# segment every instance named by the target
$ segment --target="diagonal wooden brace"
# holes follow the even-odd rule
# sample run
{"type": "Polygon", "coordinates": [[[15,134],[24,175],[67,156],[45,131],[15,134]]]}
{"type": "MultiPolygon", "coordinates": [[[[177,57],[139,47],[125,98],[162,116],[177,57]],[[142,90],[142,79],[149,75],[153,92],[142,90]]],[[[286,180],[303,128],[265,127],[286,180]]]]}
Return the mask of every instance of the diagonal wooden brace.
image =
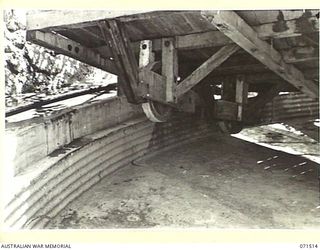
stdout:
{"type": "Polygon", "coordinates": [[[112,46],[113,56],[119,73],[118,75],[124,79],[118,84],[121,84],[121,87],[127,98],[128,102],[136,104],[142,102],[142,98],[139,98],[137,93],[138,89],[138,65],[133,52],[130,46],[130,42],[126,33],[125,29],[116,20],[100,21],[99,26],[107,45],[112,46]]]}
{"type": "Polygon", "coordinates": [[[271,46],[267,42],[260,39],[257,32],[242,19],[238,14],[233,11],[204,11],[203,16],[225,35],[258,60],[272,71],[301,91],[315,98],[319,98],[319,90],[317,85],[312,81],[306,79],[301,71],[294,66],[286,63],[279,52],[271,46]]]}
{"type": "Polygon", "coordinates": [[[239,49],[239,46],[238,46],[234,44],[230,44],[232,45],[227,45],[223,47],[206,61],[200,66],[195,70],[177,86],[176,90],[176,94],[177,98],[179,98],[187,92],[202,80],[210,73],[227,59],[239,49]]]}

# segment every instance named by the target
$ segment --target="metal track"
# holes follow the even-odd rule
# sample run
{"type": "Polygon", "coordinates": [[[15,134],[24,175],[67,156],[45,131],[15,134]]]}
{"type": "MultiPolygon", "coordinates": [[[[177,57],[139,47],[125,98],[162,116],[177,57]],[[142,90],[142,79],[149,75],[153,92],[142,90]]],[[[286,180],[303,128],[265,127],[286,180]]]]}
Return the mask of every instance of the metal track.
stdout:
{"type": "Polygon", "coordinates": [[[5,117],[7,117],[27,111],[31,109],[38,109],[45,105],[65,100],[84,95],[89,94],[91,94],[103,91],[106,93],[117,89],[117,85],[118,84],[114,83],[106,86],[102,86],[81,91],[80,91],[73,93],[69,93],[48,99],[40,100],[35,102],[31,104],[26,105],[11,109],[5,113],[5,117]]]}

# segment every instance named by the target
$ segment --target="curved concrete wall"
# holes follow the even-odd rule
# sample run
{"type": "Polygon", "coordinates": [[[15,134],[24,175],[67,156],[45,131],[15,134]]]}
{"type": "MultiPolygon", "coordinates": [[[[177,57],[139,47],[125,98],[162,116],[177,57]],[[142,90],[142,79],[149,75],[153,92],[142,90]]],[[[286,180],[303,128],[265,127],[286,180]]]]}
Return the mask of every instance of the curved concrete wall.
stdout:
{"type": "Polygon", "coordinates": [[[127,104],[125,97],[114,97],[112,98],[103,100],[93,103],[88,103],[68,108],[62,110],[41,118],[37,117],[16,122],[11,122],[6,123],[6,137],[7,141],[14,141],[14,151],[11,156],[15,175],[27,172],[33,167],[34,163],[40,160],[56,150],[70,143],[74,140],[93,133],[107,127],[113,126],[128,119],[141,115],[141,110],[138,106],[127,104]]]}
{"type": "MultiPolygon", "coordinates": [[[[212,134],[215,129],[209,127],[198,118],[181,114],[176,114],[171,122],[158,124],[149,122],[141,112],[128,104],[122,98],[114,98],[107,101],[78,107],[61,114],[64,118],[60,117],[50,118],[51,126],[45,126],[46,121],[34,123],[29,129],[30,137],[41,131],[38,135],[48,135],[41,139],[33,138],[32,142],[26,144],[24,148],[18,150],[26,150],[24,154],[15,156],[16,174],[10,181],[15,188],[9,196],[5,210],[5,225],[10,228],[42,228],[69,203],[102,179],[102,178],[121,167],[129,165],[132,161],[145,154],[165,150],[183,143],[212,134]],[[23,164],[23,169],[19,165],[29,154],[27,150],[31,151],[33,159],[23,164]],[[65,130],[67,138],[62,138],[65,130]],[[43,145],[46,145],[46,149],[42,150],[43,145]],[[43,154],[37,156],[39,151],[43,154]],[[92,120],[95,116],[97,120],[92,120]]],[[[17,134],[21,133],[16,124],[7,129],[13,132],[15,127],[17,134]]]]}
{"type": "Polygon", "coordinates": [[[262,113],[262,117],[263,121],[268,122],[278,122],[292,119],[296,118],[307,117],[319,117],[319,100],[314,100],[316,99],[310,97],[303,93],[296,93],[292,93],[284,94],[276,97],[270,102],[266,104],[264,108],[262,113]]]}
{"type": "MultiPolygon", "coordinates": [[[[198,117],[177,113],[169,123],[153,123],[147,120],[139,107],[128,104],[124,98],[118,97],[73,107],[43,118],[35,118],[13,123],[6,124],[6,136],[9,141],[14,139],[14,143],[10,150],[6,167],[7,172],[4,176],[6,188],[6,206],[4,210],[5,225],[10,228],[44,228],[49,221],[53,218],[69,203],[109,174],[123,166],[129,166],[132,161],[146,154],[151,154],[174,147],[186,142],[210,135],[216,131],[216,127],[210,127],[198,117]]],[[[265,108],[267,117],[278,117],[267,112],[283,111],[281,117],[291,117],[291,110],[287,111],[287,107],[297,107],[298,116],[302,116],[306,114],[318,112],[317,104],[303,95],[291,95],[289,99],[282,96],[278,97],[274,102],[278,102],[275,109],[270,109],[270,103],[265,108]],[[300,108],[306,104],[308,108],[300,108]]]]}

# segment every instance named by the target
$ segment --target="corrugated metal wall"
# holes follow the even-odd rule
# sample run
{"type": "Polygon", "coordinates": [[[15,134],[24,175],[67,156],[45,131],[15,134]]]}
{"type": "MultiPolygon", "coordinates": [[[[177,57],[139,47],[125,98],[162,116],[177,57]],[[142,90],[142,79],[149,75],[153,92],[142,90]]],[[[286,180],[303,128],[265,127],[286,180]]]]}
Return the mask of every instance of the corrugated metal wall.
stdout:
{"type": "Polygon", "coordinates": [[[315,100],[314,98],[309,97],[305,94],[301,93],[289,93],[287,94],[283,94],[276,97],[264,107],[262,114],[262,120],[265,122],[278,122],[296,118],[305,117],[312,117],[319,118],[319,100],[315,100]]]}
{"type": "MultiPolygon", "coordinates": [[[[133,117],[127,104],[116,99],[107,101],[110,105],[105,106],[106,102],[91,104],[89,110],[95,110],[83,116],[84,112],[89,107],[83,106],[77,110],[81,118],[81,125],[76,131],[82,132],[72,142],[48,154],[44,159],[32,161],[32,168],[23,175],[14,177],[12,182],[21,185],[9,199],[5,211],[6,225],[11,228],[42,228],[63,209],[66,205],[101,180],[105,176],[121,167],[128,165],[132,161],[148,153],[156,152],[209,135],[218,131],[217,126],[209,125],[197,116],[178,114],[172,121],[165,123],[153,123],[147,120],[144,115],[136,113],[133,117]],[[102,130],[91,126],[100,124],[106,127],[102,130]],[[98,121],[89,115],[99,115],[98,121]]],[[[263,120],[273,122],[299,117],[319,117],[319,102],[312,99],[303,94],[278,95],[272,102],[267,104],[263,112],[263,120]]]]}
{"type": "MultiPolygon", "coordinates": [[[[165,123],[152,123],[142,114],[138,117],[127,120],[123,118],[124,122],[116,123],[117,117],[104,116],[106,128],[84,136],[54,151],[42,160],[33,162],[29,172],[13,178],[12,182],[20,185],[8,201],[5,210],[5,225],[11,229],[30,228],[42,228],[63,209],[66,205],[112,172],[124,166],[128,166],[134,160],[143,155],[161,151],[196,139],[208,136],[217,131],[216,127],[207,125],[203,120],[198,117],[178,113],[172,121],[165,123]],[[106,122],[111,119],[115,122],[106,122]]],[[[109,113],[117,114],[117,105],[109,105],[109,113]]],[[[83,128],[96,121],[85,119],[81,121],[83,128]]],[[[92,104],[97,109],[106,110],[106,105],[92,104]]],[[[79,107],[78,112],[82,113],[83,107],[79,107]]],[[[129,109],[124,103],[121,108],[129,109]]],[[[126,116],[130,118],[130,113],[125,112],[126,116]]]]}

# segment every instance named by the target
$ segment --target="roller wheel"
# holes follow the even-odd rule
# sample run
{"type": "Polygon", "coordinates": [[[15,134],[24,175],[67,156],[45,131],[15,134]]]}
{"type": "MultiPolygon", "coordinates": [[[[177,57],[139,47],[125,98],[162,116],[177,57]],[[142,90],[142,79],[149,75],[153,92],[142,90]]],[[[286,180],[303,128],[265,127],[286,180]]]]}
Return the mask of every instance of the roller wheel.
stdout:
{"type": "Polygon", "coordinates": [[[241,122],[233,121],[219,121],[218,124],[219,127],[223,133],[228,134],[236,134],[242,131],[243,126],[241,122]]]}
{"type": "Polygon", "coordinates": [[[149,100],[148,102],[142,104],[142,107],[144,112],[149,120],[153,122],[166,122],[169,118],[171,114],[172,108],[163,104],[149,100]]]}

